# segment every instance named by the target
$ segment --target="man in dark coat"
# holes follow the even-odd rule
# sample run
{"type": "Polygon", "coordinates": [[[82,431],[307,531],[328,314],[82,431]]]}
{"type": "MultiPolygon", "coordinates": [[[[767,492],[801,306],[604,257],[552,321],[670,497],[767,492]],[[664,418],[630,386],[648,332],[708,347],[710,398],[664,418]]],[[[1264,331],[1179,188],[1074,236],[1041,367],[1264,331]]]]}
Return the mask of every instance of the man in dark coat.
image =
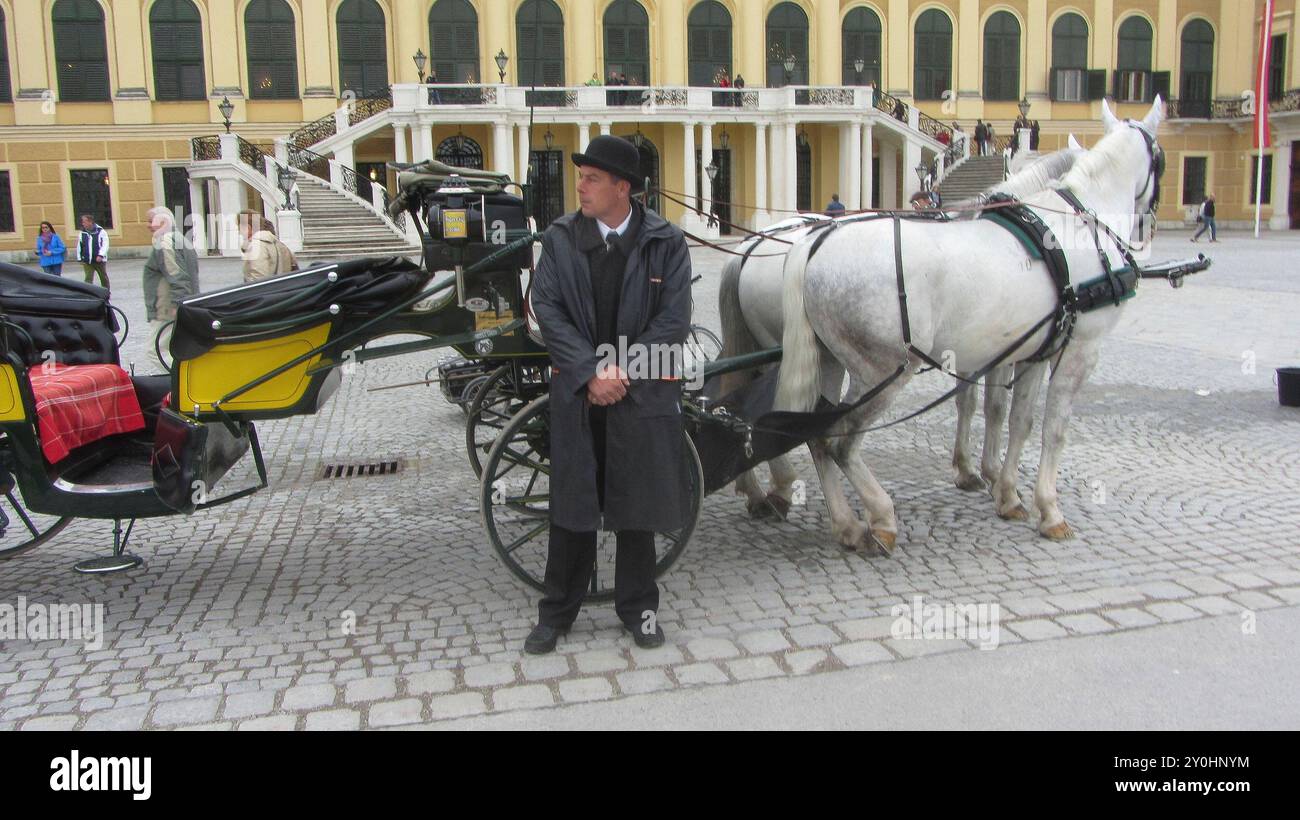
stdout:
{"type": "Polygon", "coordinates": [[[557,218],[545,233],[530,297],[553,365],[550,387],[550,528],[544,598],[539,605],[539,622],[524,644],[527,653],[550,653],[577,616],[595,565],[597,529],[616,531],[615,608],[621,620],[641,647],[661,646],[665,637],[657,622],[658,595],[654,533],[681,529],[692,509],[686,471],[680,385],[671,372],[640,372],[634,357],[648,353],[657,362],[666,349],[680,353],[689,333],[691,263],[683,232],[630,196],[639,188],[637,148],[622,138],[604,135],[592,140],[585,154],[576,154],[580,211],[557,218]]]}

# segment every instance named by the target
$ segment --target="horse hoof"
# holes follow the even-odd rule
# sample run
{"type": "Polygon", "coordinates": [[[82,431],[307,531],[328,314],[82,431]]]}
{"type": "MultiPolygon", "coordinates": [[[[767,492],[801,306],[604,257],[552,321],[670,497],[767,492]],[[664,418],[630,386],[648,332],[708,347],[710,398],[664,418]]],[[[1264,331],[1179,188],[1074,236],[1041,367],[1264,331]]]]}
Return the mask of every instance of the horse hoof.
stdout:
{"type": "Polygon", "coordinates": [[[878,553],[884,557],[888,557],[892,556],[896,546],[897,533],[881,530],[871,530],[868,536],[873,545],[878,553]]]}
{"type": "Polygon", "coordinates": [[[771,514],[779,521],[784,521],[788,518],[788,513],[791,507],[791,502],[775,493],[769,493],[765,499],[765,503],[771,514]]]}
{"type": "Polygon", "coordinates": [[[985,490],[987,486],[982,478],[973,474],[967,474],[958,477],[956,481],[957,488],[963,491],[970,492],[979,492],[985,490]]]}
{"type": "Polygon", "coordinates": [[[1007,512],[999,511],[997,515],[1004,520],[1013,521],[1027,521],[1029,516],[1027,511],[1023,505],[1018,505],[1007,512]]]}
{"type": "Polygon", "coordinates": [[[1071,527],[1064,521],[1056,525],[1041,530],[1041,533],[1044,537],[1054,541],[1062,541],[1069,540],[1074,538],[1074,533],[1071,527]]]}
{"type": "Polygon", "coordinates": [[[748,512],[752,519],[763,519],[769,516],[771,509],[766,498],[755,500],[752,499],[747,501],[746,506],[748,512]]]}

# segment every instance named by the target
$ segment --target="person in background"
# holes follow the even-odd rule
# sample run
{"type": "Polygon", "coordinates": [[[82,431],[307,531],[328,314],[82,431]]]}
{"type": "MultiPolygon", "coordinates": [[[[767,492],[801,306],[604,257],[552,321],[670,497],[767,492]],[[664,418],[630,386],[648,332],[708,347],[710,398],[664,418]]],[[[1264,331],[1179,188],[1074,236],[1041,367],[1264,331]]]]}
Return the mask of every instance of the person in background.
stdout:
{"type": "Polygon", "coordinates": [[[62,268],[66,253],[66,246],[49,221],[43,221],[40,226],[40,232],[36,240],[36,253],[42,272],[53,275],[61,275],[62,268]]]}
{"type": "Polygon", "coordinates": [[[97,224],[93,215],[84,213],[80,218],[81,229],[77,246],[77,258],[83,265],[86,283],[92,283],[97,273],[103,288],[109,289],[110,285],[106,269],[106,263],[109,246],[109,238],[104,229],[97,224]]]}
{"type": "Polygon", "coordinates": [[[987,156],[988,128],[982,119],[978,119],[974,132],[974,137],[976,144],[976,150],[977,156],[987,156]]]}
{"type": "Polygon", "coordinates": [[[244,282],[253,282],[274,277],[297,269],[297,263],[290,249],[278,239],[271,225],[256,210],[246,210],[239,213],[239,230],[243,240],[244,282]]]}
{"type": "Polygon", "coordinates": [[[1199,238],[1208,230],[1211,236],[1210,242],[1217,242],[1217,233],[1216,210],[1215,204],[1216,198],[1214,194],[1208,194],[1200,207],[1197,221],[1202,222],[1202,226],[1191,239],[1193,243],[1198,242],[1199,238]]]}
{"type": "Polygon", "coordinates": [[[845,207],[840,200],[837,193],[832,195],[831,200],[825,208],[825,215],[833,217],[844,215],[845,207]]]}
{"type": "Polygon", "coordinates": [[[166,370],[169,364],[160,356],[159,351],[168,349],[177,308],[180,301],[199,292],[197,252],[177,228],[174,216],[170,209],[161,206],[150,209],[146,214],[153,234],[152,249],[144,267],[142,281],[147,320],[150,325],[151,348],[161,366],[166,370]]]}

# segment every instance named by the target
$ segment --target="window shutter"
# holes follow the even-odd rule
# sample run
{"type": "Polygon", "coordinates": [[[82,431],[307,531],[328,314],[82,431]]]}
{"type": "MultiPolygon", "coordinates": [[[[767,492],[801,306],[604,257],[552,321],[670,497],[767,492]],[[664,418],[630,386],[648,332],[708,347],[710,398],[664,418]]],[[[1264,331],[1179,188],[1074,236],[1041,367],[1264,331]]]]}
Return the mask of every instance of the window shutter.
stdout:
{"type": "Polygon", "coordinates": [[[1171,90],[1171,72],[1164,71],[1152,73],[1152,88],[1153,100],[1155,95],[1159,95],[1161,99],[1166,101],[1170,98],[1171,90]]]}
{"type": "Polygon", "coordinates": [[[1105,98],[1106,92],[1106,75],[1107,73],[1105,69],[1087,71],[1087,99],[1090,101],[1097,101],[1105,98]]]}

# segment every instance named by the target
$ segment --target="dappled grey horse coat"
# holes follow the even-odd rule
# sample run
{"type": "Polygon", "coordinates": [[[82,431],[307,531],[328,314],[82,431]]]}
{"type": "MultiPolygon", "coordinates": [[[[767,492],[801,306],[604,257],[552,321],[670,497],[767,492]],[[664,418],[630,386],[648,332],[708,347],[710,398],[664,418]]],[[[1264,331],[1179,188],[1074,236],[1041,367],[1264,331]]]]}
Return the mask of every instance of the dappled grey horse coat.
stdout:
{"type": "MultiPolygon", "coordinates": [[[[551,522],[570,530],[589,531],[602,528],[586,383],[597,373],[595,314],[587,256],[579,241],[580,211],[557,218],[543,235],[543,248],[533,281],[531,299],[554,368],[550,388],[551,522]]],[[[603,529],[669,531],[682,527],[690,508],[684,447],[679,381],[633,379],[625,398],[608,407],[603,529]]],[[[691,306],[691,263],[685,239],[680,230],[634,200],[641,219],[636,245],[625,267],[617,319],[617,334],[629,344],[685,344],[689,330],[691,306]]]]}

